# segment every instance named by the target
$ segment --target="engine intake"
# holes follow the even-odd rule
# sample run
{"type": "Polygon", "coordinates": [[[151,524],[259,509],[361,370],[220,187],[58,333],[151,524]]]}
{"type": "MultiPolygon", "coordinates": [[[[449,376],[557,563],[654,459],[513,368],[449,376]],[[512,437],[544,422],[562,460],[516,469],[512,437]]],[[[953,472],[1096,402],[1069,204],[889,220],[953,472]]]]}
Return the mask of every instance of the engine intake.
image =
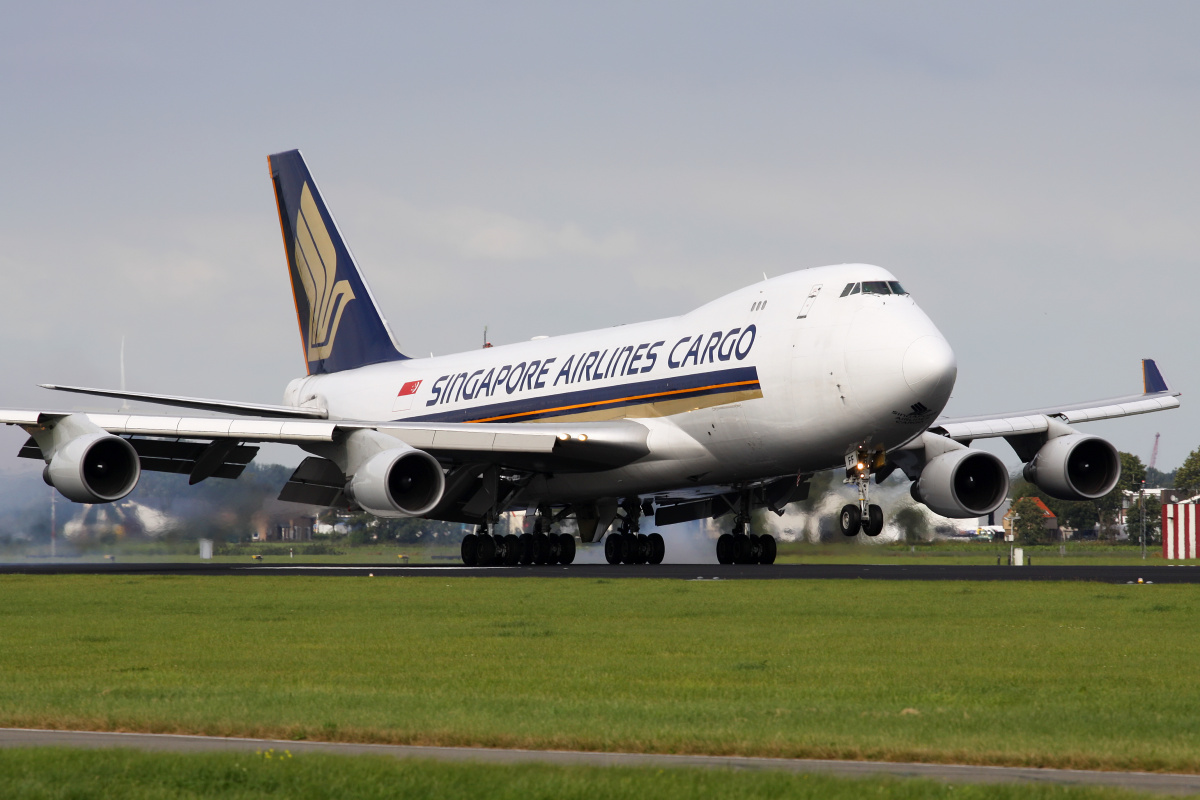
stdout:
{"type": "Polygon", "coordinates": [[[1076,433],[1053,438],[1046,442],[1023,470],[1024,478],[1055,498],[1068,501],[1093,500],[1108,494],[1116,485],[1121,475],[1120,457],[1115,447],[1107,441],[1095,436],[1076,433]]]}
{"type": "Polygon", "coordinates": [[[377,453],[362,464],[348,482],[347,493],[356,503],[371,514],[381,517],[418,517],[432,510],[441,499],[445,486],[444,472],[437,460],[427,453],[401,444],[377,453]]]}
{"type": "Polygon", "coordinates": [[[911,492],[914,499],[924,504],[937,514],[952,518],[964,518],[981,516],[997,509],[1007,496],[1009,485],[1007,469],[999,458],[987,452],[960,449],[948,452],[934,458],[926,464],[919,478],[913,482],[911,492]]]}
{"type": "Polygon", "coordinates": [[[81,503],[104,503],[122,499],[134,489],[140,477],[141,470],[139,457],[131,444],[123,438],[105,433],[92,433],[73,437],[57,448],[43,474],[44,480],[70,500],[81,503]]]}

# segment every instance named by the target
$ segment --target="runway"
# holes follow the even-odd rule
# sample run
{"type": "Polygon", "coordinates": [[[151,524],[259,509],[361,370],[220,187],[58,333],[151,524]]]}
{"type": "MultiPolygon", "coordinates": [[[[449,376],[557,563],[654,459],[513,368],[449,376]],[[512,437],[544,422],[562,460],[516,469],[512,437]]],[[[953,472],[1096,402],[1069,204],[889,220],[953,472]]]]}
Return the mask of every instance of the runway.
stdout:
{"type": "Polygon", "coordinates": [[[502,764],[531,763],[566,765],[654,767],[684,767],[828,774],[844,777],[869,777],[920,778],[948,783],[1033,783],[1068,786],[1095,786],[1176,795],[1200,793],[1200,775],[884,762],[592,752],[513,750],[458,747],[404,746],[130,733],[0,729],[0,748],[34,747],[125,748],[147,751],[194,753],[220,751],[254,752],[271,749],[298,754],[318,752],[346,755],[370,755],[458,762],[465,761],[502,764]]]}
{"type": "Polygon", "coordinates": [[[808,580],[837,579],[948,581],[1087,581],[1116,584],[1200,583],[1200,569],[1196,566],[1140,565],[1092,566],[1062,566],[886,565],[788,564],[778,565],[690,565],[684,564],[636,565],[578,564],[566,566],[467,567],[460,565],[428,565],[263,563],[244,564],[200,562],[160,563],[115,562],[95,563],[0,563],[0,575],[26,574],[31,575],[135,575],[258,576],[389,577],[544,578],[706,580],[808,580]]]}

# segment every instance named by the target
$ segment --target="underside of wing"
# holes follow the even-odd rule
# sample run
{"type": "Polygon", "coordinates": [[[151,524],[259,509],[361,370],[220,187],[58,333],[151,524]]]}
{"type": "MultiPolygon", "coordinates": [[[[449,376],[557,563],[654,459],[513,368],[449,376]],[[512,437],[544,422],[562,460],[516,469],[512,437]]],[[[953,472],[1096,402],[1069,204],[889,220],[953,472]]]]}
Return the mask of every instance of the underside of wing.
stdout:
{"type": "Polygon", "coordinates": [[[280,499],[322,505],[355,504],[381,516],[421,516],[443,512],[453,518],[479,518],[471,498],[490,499],[483,511],[496,509],[533,475],[607,470],[627,465],[649,454],[647,427],[630,420],[550,424],[405,423],[226,416],[196,417],[144,414],[111,414],[32,410],[0,410],[0,422],[19,426],[31,434],[18,455],[45,460],[50,481],[73,501],[92,503],[119,499],[133,490],[142,469],[189,475],[192,484],[212,477],[237,478],[257,453],[259,442],[294,444],[315,455],[302,463],[284,488],[280,499]]]}

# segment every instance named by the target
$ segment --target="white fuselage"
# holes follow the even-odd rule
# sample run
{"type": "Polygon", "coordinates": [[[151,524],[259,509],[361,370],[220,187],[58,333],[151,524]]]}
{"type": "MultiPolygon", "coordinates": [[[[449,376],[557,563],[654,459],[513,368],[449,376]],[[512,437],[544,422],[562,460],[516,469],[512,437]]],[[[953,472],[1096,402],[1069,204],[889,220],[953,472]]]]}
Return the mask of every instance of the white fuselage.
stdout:
{"type": "Polygon", "coordinates": [[[625,467],[599,472],[555,475],[545,478],[542,501],[559,502],[664,492],[701,485],[736,484],[835,467],[858,445],[891,450],[928,428],[948,401],[957,374],[953,350],[908,294],[841,294],[850,283],[897,280],[883,268],[866,265],[840,265],[797,271],[741,289],[678,317],[431,358],[386,363],[292,381],[285,399],[288,404],[324,407],[331,419],[469,422],[523,422],[566,425],[576,421],[629,418],[649,427],[649,455],[625,467]]]}

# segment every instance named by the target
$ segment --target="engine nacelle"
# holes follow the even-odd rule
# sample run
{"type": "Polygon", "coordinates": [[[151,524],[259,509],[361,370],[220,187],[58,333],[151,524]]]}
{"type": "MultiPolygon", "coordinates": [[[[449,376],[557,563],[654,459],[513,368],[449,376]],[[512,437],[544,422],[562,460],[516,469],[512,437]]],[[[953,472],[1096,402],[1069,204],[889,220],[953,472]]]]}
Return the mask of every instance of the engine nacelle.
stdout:
{"type": "Polygon", "coordinates": [[[122,499],[134,489],[140,477],[140,460],[132,445],[123,438],[102,432],[85,434],[71,438],[55,449],[54,454],[43,474],[44,480],[70,500],[81,503],[104,503],[122,499]]]}
{"type": "Polygon", "coordinates": [[[347,494],[362,508],[375,516],[392,518],[421,516],[434,508],[441,499],[445,488],[444,473],[438,461],[426,452],[399,443],[377,453],[360,465],[347,484],[347,494]]]}
{"type": "Polygon", "coordinates": [[[986,452],[964,449],[951,450],[934,458],[925,465],[918,479],[913,482],[911,492],[914,499],[924,504],[937,514],[952,518],[965,518],[981,516],[996,510],[1006,498],[1009,487],[1008,473],[1002,461],[996,456],[986,452]]]}
{"type": "Polygon", "coordinates": [[[1025,467],[1023,473],[1025,479],[1053,497],[1070,501],[1093,500],[1108,494],[1116,485],[1122,473],[1119,453],[1112,444],[1096,436],[1075,433],[1053,438],[1047,441],[1025,467]]]}

